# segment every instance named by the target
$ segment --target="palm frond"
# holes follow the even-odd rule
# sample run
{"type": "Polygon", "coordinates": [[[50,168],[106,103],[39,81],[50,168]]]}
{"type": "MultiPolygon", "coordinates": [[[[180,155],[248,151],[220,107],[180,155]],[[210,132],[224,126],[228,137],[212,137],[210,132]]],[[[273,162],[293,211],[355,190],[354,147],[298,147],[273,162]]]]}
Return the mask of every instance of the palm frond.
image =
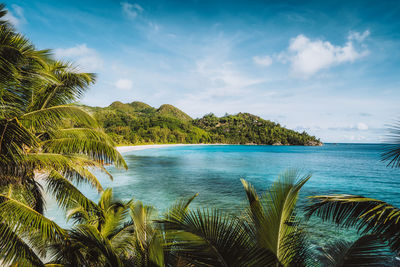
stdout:
{"type": "Polygon", "coordinates": [[[216,210],[204,210],[189,211],[182,216],[180,211],[176,217],[171,213],[169,219],[164,219],[160,221],[167,232],[167,237],[176,252],[182,257],[186,258],[189,262],[206,266],[270,266],[279,264],[274,254],[268,250],[254,246],[252,241],[239,220],[233,217],[226,215],[220,211],[216,210]]]}
{"type": "Polygon", "coordinates": [[[134,249],[136,241],[135,236],[135,228],[133,222],[134,221],[127,221],[120,226],[113,229],[113,233],[109,235],[109,239],[112,245],[120,255],[122,253],[127,254],[131,253],[134,249]]]}
{"type": "Polygon", "coordinates": [[[387,245],[376,236],[372,235],[365,235],[352,242],[339,241],[330,244],[323,248],[322,249],[322,256],[319,261],[325,266],[330,267],[352,266],[356,267],[369,266],[383,266],[390,261],[393,256],[387,245]]]}
{"type": "Polygon", "coordinates": [[[108,239],[110,239],[114,236],[116,231],[123,225],[125,221],[129,211],[129,205],[125,205],[125,203],[121,203],[123,204],[119,206],[115,205],[113,209],[106,212],[105,211],[104,217],[105,217],[104,221],[101,226],[101,230],[100,231],[102,235],[108,239]]]}
{"type": "Polygon", "coordinates": [[[168,209],[164,216],[165,218],[169,218],[172,216],[173,216],[175,220],[179,220],[178,217],[180,213],[182,216],[188,212],[189,208],[189,206],[194,199],[198,196],[198,192],[188,199],[183,199],[179,200],[168,209]]]}
{"type": "Polygon", "coordinates": [[[89,210],[80,205],[77,205],[77,206],[68,210],[66,216],[67,221],[73,220],[72,221],[77,224],[82,224],[87,223],[90,219],[91,214],[87,211],[89,210]]]}
{"type": "Polygon", "coordinates": [[[88,89],[89,85],[95,82],[96,75],[92,73],[82,73],[75,67],[72,64],[59,61],[50,61],[44,68],[48,75],[53,78],[44,84],[35,91],[35,98],[30,108],[35,110],[62,105],[74,102],[83,96],[84,92],[88,89]]]}
{"type": "Polygon", "coordinates": [[[95,204],[83,194],[69,181],[62,175],[58,171],[53,171],[46,175],[45,174],[44,180],[46,183],[46,187],[49,192],[54,196],[59,206],[67,209],[71,207],[76,206],[77,203],[81,206],[85,208],[94,208],[95,204]]]}
{"type": "Polygon", "coordinates": [[[304,234],[296,218],[295,207],[300,189],[310,179],[311,175],[300,177],[298,171],[294,170],[288,170],[278,177],[278,178],[261,198],[257,194],[253,186],[242,180],[249,203],[249,207],[247,212],[247,216],[250,223],[249,230],[252,234],[258,245],[273,252],[284,265],[294,261],[299,261],[299,256],[304,254],[307,247],[303,242],[306,242],[304,234]]]}
{"type": "Polygon", "coordinates": [[[114,163],[118,167],[122,167],[127,168],[127,165],[120,153],[112,146],[103,142],[92,140],[85,139],[83,140],[72,138],[62,138],[58,139],[51,139],[43,142],[43,149],[46,153],[67,154],[83,154],[96,161],[101,163],[110,164],[114,163]]]}
{"type": "Polygon", "coordinates": [[[100,164],[80,155],[64,155],[53,153],[32,153],[25,156],[23,164],[20,165],[20,168],[24,168],[29,170],[34,169],[37,171],[48,173],[54,170],[60,173],[65,177],[74,182],[78,184],[83,183],[83,182],[89,184],[95,188],[96,188],[100,193],[103,189],[101,185],[96,176],[91,173],[88,168],[92,167],[97,168],[104,172],[112,179],[112,177],[104,167],[100,164]]]}
{"type": "Polygon", "coordinates": [[[390,127],[389,130],[390,134],[389,134],[387,142],[388,144],[384,146],[384,151],[382,155],[382,160],[386,162],[388,166],[396,167],[396,168],[400,167],[400,122],[398,122],[390,127]]]}
{"type": "Polygon", "coordinates": [[[91,259],[92,264],[94,264],[103,258],[105,266],[114,267],[123,266],[123,265],[115,250],[113,248],[110,242],[100,234],[94,226],[88,225],[79,225],[70,231],[69,236],[73,243],[74,240],[79,241],[75,244],[82,244],[84,250],[88,250],[87,256],[92,256],[91,259]],[[97,257],[93,258],[93,255],[99,255],[104,257],[97,257]]]}
{"type": "Polygon", "coordinates": [[[94,140],[107,143],[108,144],[112,146],[116,146],[110,136],[105,133],[104,132],[97,129],[89,128],[68,128],[66,129],[58,129],[52,133],[52,138],[56,139],[65,138],[73,138],[82,140],[85,139],[94,140]]]}
{"type": "Polygon", "coordinates": [[[13,231],[11,227],[4,223],[0,223],[0,247],[1,251],[0,258],[1,263],[7,265],[12,265],[33,266],[44,266],[44,265],[40,258],[36,254],[31,247],[30,244],[26,243],[20,236],[13,231]]]}
{"type": "Polygon", "coordinates": [[[20,81],[23,76],[27,76],[28,71],[31,75],[30,67],[37,65],[43,65],[45,58],[45,53],[41,53],[41,51],[37,51],[29,40],[22,35],[15,32],[13,28],[8,24],[1,23],[0,28],[0,84],[7,84],[20,81]]]}
{"type": "Polygon", "coordinates": [[[21,125],[21,124],[16,118],[8,120],[6,119],[0,119],[0,163],[6,165],[16,161],[18,162],[22,155],[25,147],[30,147],[30,148],[38,146],[38,141],[34,135],[21,125]]]}
{"type": "Polygon", "coordinates": [[[30,207],[22,203],[8,197],[0,193],[0,216],[1,222],[6,223],[12,226],[15,232],[20,233],[34,233],[39,232],[44,239],[51,239],[53,240],[63,238],[65,235],[65,231],[54,222],[45,217],[30,207]]]}
{"type": "Polygon", "coordinates": [[[151,225],[151,218],[154,212],[154,210],[152,207],[143,205],[143,203],[137,200],[130,208],[130,217],[132,221],[135,228],[135,237],[141,249],[145,250],[149,241],[153,236],[153,229],[151,225]]]}
{"type": "Polygon", "coordinates": [[[24,203],[31,207],[38,212],[42,214],[43,214],[45,206],[45,200],[42,192],[43,190],[42,186],[34,179],[24,179],[21,185],[22,190],[18,193],[24,198],[24,203]]]}
{"type": "Polygon", "coordinates": [[[306,208],[306,216],[309,217],[313,215],[316,215],[326,221],[331,221],[343,227],[356,227],[361,234],[371,233],[377,235],[381,238],[388,241],[392,249],[397,252],[400,252],[400,209],[383,201],[365,197],[352,195],[323,195],[321,196],[313,196],[309,198],[314,202],[306,208]]]}
{"type": "Polygon", "coordinates": [[[71,105],[60,105],[58,106],[50,107],[32,111],[24,114],[20,117],[21,121],[25,127],[38,131],[44,130],[49,128],[53,130],[56,125],[62,125],[65,119],[71,119],[75,122],[83,125],[88,127],[97,128],[98,126],[96,120],[89,114],[81,108],[77,106],[71,105]]]}

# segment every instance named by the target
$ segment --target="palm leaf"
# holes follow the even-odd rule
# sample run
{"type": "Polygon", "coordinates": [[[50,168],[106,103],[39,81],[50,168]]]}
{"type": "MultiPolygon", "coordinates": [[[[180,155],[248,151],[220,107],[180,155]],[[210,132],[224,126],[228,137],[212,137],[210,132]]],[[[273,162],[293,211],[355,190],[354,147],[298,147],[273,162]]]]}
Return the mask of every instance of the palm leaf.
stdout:
{"type": "Polygon", "coordinates": [[[58,106],[50,107],[32,111],[24,114],[21,117],[21,122],[28,128],[32,129],[36,131],[47,129],[47,128],[54,129],[54,127],[63,123],[65,119],[71,119],[75,122],[83,125],[95,128],[98,127],[95,119],[89,114],[81,108],[76,106],[70,105],[60,105],[58,106]]]}
{"type": "Polygon", "coordinates": [[[73,138],[62,138],[58,139],[51,139],[43,142],[43,149],[46,153],[67,154],[83,154],[87,156],[92,159],[101,163],[109,164],[114,163],[118,167],[122,167],[127,168],[126,163],[120,153],[112,146],[103,142],[94,140],[90,140],[86,139],[82,140],[73,138]]]}
{"type": "Polygon", "coordinates": [[[100,164],[88,159],[83,156],[77,155],[63,155],[52,153],[33,153],[25,156],[24,163],[20,166],[21,168],[32,169],[43,172],[48,173],[54,170],[61,173],[65,177],[72,181],[74,181],[79,184],[83,182],[90,184],[100,192],[103,190],[101,185],[96,176],[91,173],[88,169],[88,167],[93,167],[98,168],[104,172],[112,179],[112,177],[104,167],[100,164]]]}
{"type": "Polygon", "coordinates": [[[59,172],[53,171],[44,177],[44,181],[46,182],[46,187],[49,192],[54,195],[56,200],[60,207],[67,208],[71,207],[76,206],[77,202],[81,206],[85,208],[92,208],[96,205],[78,190],[75,186],[62,175],[59,172]]]}
{"type": "Polygon", "coordinates": [[[249,203],[249,207],[247,213],[247,217],[250,223],[249,230],[252,234],[258,245],[273,252],[283,264],[287,264],[307,259],[306,253],[307,247],[304,233],[299,225],[299,221],[296,219],[295,208],[299,192],[303,185],[310,179],[311,175],[300,177],[298,171],[294,170],[289,170],[282,174],[260,199],[253,186],[242,180],[249,203]]]}
{"type": "Polygon", "coordinates": [[[84,247],[82,248],[88,251],[88,256],[93,255],[97,255],[104,256],[100,258],[98,257],[95,258],[91,257],[91,264],[96,264],[97,260],[104,259],[104,266],[114,267],[123,266],[122,262],[119,258],[117,252],[113,248],[110,242],[100,234],[94,226],[88,225],[79,225],[70,232],[69,236],[72,241],[75,240],[84,247]]]}
{"type": "Polygon", "coordinates": [[[387,141],[388,141],[389,144],[385,145],[384,151],[382,155],[382,160],[386,162],[388,166],[396,167],[396,168],[400,167],[400,122],[398,122],[390,127],[389,130],[390,133],[387,141]]]}
{"type": "MultiPolygon", "coordinates": [[[[45,206],[45,202],[44,197],[42,193],[43,189],[41,185],[36,181],[32,178],[33,179],[24,179],[19,187],[19,189],[18,194],[21,195],[24,200],[24,203],[31,207],[38,212],[42,214],[43,214],[45,206]]],[[[15,188],[15,183],[14,186],[15,188]]]]}
{"type": "Polygon", "coordinates": [[[86,139],[99,141],[104,142],[112,146],[116,146],[110,137],[110,136],[105,133],[104,132],[97,129],[87,128],[69,128],[67,129],[59,129],[53,132],[52,134],[52,138],[56,139],[63,138],[73,138],[83,140],[81,139],[86,139]]]}
{"type": "Polygon", "coordinates": [[[196,211],[189,211],[182,216],[181,211],[175,217],[174,214],[170,214],[170,218],[159,221],[167,232],[167,237],[177,254],[185,258],[190,262],[204,266],[266,266],[279,264],[275,256],[270,251],[254,246],[249,236],[243,227],[241,222],[235,218],[224,214],[220,211],[216,210],[198,210],[196,211]]]}
{"type": "Polygon", "coordinates": [[[53,78],[35,91],[35,98],[30,108],[35,110],[67,104],[75,101],[83,96],[83,94],[87,89],[89,85],[95,82],[96,75],[92,73],[81,73],[71,64],[59,61],[49,61],[44,70],[53,78]]]}
{"type": "Polygon", "coordinates": [[[44,265],[40,258],[36,254],[33,250],[31,246],[22,239],[5,223],[0,223],[0,247],[1,251],[0,258],[1,263],[7,265],[13,265],[17,266],[19,264],[23,266],[44,266],[44,265]]]}
{"type": "Polygon", "coordinates": [[[356,227],[362,234],[371,233],[375,234],[387,241],[393,250],[400,253],[400,209],[383,201],[360,196],[348,195],[323,195],[321,196],[313,196],[309,198],[314,202],[309,206],[305,208],[307,212],[306,216],[309,217],[315,214],[324,220],[332,221],[341,226],[346,227],[356,227]]]}
{"type": "Polygon", "coordinates": [[[389,251],[387,245],[376,236],[372,235],[364,235],[355,241],[351,242],[340,241],[330,244],[322,249],[323,253],[320,261],[325,266],[329,267],[354,266],[354,267],[361,266],[383,266],[390,261],[393,256],[390,250],[389,251]]]}
{"type": "Polygon", "coordinates": [[[15,118],[10,120],[4,119],[0,119],[0,160],[3,162],[1,163],[6,165],[16,160],[22,156],[24,147],[28,147],[32,148],[37,146],[38,144],[36,137],[21,125],[18,120],[15,118]]]}
{"type": "Polygon", "coordinates": [[[34,233],[39,232],[44,239],[59,239],[65,237],[65,231],[55,223],[36,211],[30,207],[22,203],[8,197],[0,193],[0,216],[1,222],[11,225],[16,233],[34,233]]]}

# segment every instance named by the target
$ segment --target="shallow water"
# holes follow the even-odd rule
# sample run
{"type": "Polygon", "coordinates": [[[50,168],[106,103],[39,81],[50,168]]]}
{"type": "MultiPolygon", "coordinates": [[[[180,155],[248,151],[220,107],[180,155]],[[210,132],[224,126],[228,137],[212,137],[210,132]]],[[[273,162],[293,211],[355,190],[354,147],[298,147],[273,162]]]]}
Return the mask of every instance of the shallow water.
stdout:
{"type": "MultiPolygon", "coordinates": [[[[312,173],[312,177],[302,189],[299,204],[300,212],[307,202],[305,197],[309,195],[339,193],[356,194],[380,199],[400,207],[400,169],[387,168],[380,160],[383,146],[375,144],[326,144],[321,147],[285,146],[252,146],[230,145],[190,146],[169,147],[134,151],[125,153],[124,157],[129,167],[128,171],[109,168],[114,177],[114,181],[107,180],[104,175],[100,174],[100,179],[104,187],[112,187],[116,197],[123,199],[129,199],[133,197],[149,205],[153,205],[161,212],[165,210],[178,199],[200,193],[191,206],[210,206],[224,209],[229,212],[237,213],[245,204],[245,195],[240,181],[241,177],[253,184],[260,194],[277,178],[278,174],[289,168],[299,168],[303,174],[312,173]]],[[[321,224],[318,220],[314,219],[309,222],[316,245],[320,245],[335,238],[354,239],[354,233],[350,231],[344,231],[327,224],[321,224]]],[[[56,210],[54,203],[49,203],[47,215],[64,226],[63,213],[56,210]]],[[[99,195],[93,190],[85,187],[81,188],[87,196],[97,201],[99,195]]]]}

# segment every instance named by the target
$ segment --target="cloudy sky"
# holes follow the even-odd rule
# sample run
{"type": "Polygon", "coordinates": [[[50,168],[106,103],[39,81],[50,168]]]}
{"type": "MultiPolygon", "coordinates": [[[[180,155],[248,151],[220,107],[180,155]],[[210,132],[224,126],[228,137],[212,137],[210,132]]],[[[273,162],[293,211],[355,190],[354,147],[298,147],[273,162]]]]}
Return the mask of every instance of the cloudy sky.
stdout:
{"type": "Polygon", "coordinates": [[[400,6],[397,1],[301,1],[241,1],[189,0],[185,1],[157,0],[88,1],[16,1],[6,1],[9,12],[8,19],[40,49],[52,48],[57,58],[73,61],[83,70],[98,73],[98,81],[81,101],[87,105],[106,106],[117,100],[124,102],[142,101],[156,107],[164,103],[173,104],[193,117],[199,117],[210,112],[221,115],[246,111],[277,122],[291,129],[304,130],[321,138],[325,142],[379,142],[385,139],[387,125],[395,122],[400,112],[400,6]]]}

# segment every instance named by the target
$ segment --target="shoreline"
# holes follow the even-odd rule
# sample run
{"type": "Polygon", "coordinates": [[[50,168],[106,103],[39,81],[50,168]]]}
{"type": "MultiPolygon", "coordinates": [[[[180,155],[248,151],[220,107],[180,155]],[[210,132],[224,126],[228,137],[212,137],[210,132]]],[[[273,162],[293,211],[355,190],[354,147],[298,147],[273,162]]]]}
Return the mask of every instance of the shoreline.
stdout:
{"type": "MultiPolygon", "coordinates": [[[[132,151],[137,151],[156,148],[170,147],[187,146],[206,146],[225,145],[237,145],[258,146],[292,146],[290,145],[281,145],[283,144],[275,145],[277,144],[271,145],[267,145],[247,144],[233,144],[215,143],[211,144],[205,143],[202,143],[198,144],[157,144],[139,145],[135,145],[117,146],[115,147],[119,153],[124,153],[132,151]]],[[[323,143],[322,142],[321,145],[316,145],[321,147],[323,143]]]]}
{"type": "Polygon", "coordinates": [[[121,146],[117,146],[116,148],[118,152],[123,153],[132,151],[136,151],[148,149],[157,148],[169,147],[186,146],[198,146],[217,145],[227,145],[225,144],[154,144],[155,145],[151,144],[147,145],[139,145],[121,146]]]}

